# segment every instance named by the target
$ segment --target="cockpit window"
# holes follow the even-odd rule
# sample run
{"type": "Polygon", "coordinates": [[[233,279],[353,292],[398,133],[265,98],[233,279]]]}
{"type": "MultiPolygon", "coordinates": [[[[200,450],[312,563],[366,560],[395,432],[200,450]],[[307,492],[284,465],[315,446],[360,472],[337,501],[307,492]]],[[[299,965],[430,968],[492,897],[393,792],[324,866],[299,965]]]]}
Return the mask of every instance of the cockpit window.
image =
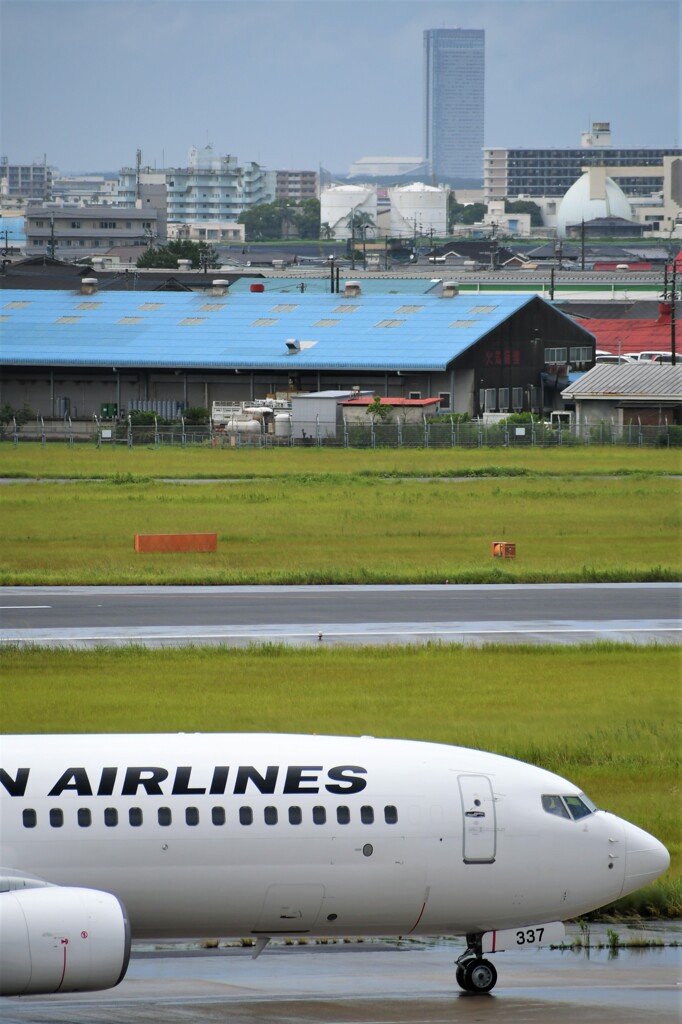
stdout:
{"type": "Polygon", "coordinates": [[[542,795],[542,808],[548,813],[568,819],[578,820],[595,812],[598,807],[584,794],[578,795],[542,795]]]}
{"type": "Polygon", "coordinates": [[[558,795],[542,795],[542,804],[543,808],[547,813],[556,815],[557,817],[570,818],[569,813],[560,796],[558,795]]]}
{"type": "Polygon", "coordinates": [[[572,816],[576,820],[585,817],[591,814],[596,810],[596,806],[583,794],[579,796],[565,796],[564,800],[572,816]]]}

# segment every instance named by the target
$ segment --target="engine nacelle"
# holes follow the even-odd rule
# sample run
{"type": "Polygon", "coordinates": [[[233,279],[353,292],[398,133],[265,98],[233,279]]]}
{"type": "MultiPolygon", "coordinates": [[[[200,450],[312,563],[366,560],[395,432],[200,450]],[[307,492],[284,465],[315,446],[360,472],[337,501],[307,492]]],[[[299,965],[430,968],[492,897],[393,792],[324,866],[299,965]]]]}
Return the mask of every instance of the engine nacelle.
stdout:
{"type": "Polygon", "coordinates": [[[0,995],[12,996],[107,989],[117,985],[126,974],[130,954],[130,929],[125,909],[116,897],[109,893],[82,888],[49,886],[0,893],[0,995]]]}

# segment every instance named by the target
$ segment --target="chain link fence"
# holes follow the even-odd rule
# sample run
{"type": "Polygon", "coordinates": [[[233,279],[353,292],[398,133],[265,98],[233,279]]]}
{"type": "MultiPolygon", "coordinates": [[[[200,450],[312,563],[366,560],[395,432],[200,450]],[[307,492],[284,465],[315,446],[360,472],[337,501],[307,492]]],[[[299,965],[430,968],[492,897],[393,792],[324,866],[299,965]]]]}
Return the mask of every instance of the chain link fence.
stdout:
{"type": "Polygon", "coordinates": [[[648,425],[633,423],[622,425],[607,421],[562,425],[560,429],[538,421],[526,424],[490,423],[474,420],[465,422],[445,421],[413,423],[397,422],[341,422],[335,430],[319,422],[297,423],[294,430],[282,434],[266,429],[264,424],[244,424],[244,429],[220,430],[207,425],[197,426],[183,423],[136,426],[128,422],[101,422],[46,421],[40,418],[19,425],[14,421],[0,424],[0,442],[15,444],[38,443],[45,445],[57,442],[73,445],[88,444],[100,447],[208,447],[216,449],[252,448],[312,447],[366,449],[377,448],[411,448],[550,447],[600,445],[665,448],[682,446],[682,426],[666,424],[648,425]]]}

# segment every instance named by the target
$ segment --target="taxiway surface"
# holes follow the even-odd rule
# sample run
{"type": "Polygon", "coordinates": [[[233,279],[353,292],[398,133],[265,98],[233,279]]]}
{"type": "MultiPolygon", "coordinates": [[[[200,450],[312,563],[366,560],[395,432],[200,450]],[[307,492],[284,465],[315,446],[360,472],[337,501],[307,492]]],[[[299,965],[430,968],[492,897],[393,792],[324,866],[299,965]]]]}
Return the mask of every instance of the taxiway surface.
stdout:
{"type": "Polygon", "coordinates": [[[150,959],[133,959],[126,979],[118,988],[107,992],[4,1000],[2,1019],[5,1024],[153,1024],[207,1024],[227,1021],[231,1024],[472,1024],[641,1024],[680,1024],[679,948],[648,951],[621,950],[614,960],[604,951],[593,951],[589,961],[584,952],[541,950],[531,953],[505,953],[495,959],[501,976],[493,993],[478,997],[459,991],[454,980],[453,960],[460,950],[446,944],[413,949],[314,947],[274,950],[253,961],[248,950],[232,950],[230,956],[156,956],[150,959]]]}
{"type": "Polygon", "coordinates": [[[235,646],[264,642],[306,645],[323,642],[329,645],[443,642],[478,644],[495,641],[534,643],[575,643],[603,639],[644,643],[679,643],[682,636],[682,587],[678,584],[446,585],[429,586],[368,586],[66,587],[0,587],[0,643],[62,644],[72,646],[136,643],[152,646],[217,643],[235,646]]]}

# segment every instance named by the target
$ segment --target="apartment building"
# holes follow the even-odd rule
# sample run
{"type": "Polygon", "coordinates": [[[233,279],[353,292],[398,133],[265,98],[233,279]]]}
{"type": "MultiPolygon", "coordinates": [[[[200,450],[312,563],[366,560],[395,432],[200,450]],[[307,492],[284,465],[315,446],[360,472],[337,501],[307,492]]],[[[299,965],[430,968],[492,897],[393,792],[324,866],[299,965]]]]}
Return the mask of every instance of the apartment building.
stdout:
{"type": "Polygon", "coordinates": [[[131,206],[140,198],[143,185],[153,185],[165,188],[167,217],[168,223],[186,223],[200,221],[237,221],[240,213],[268,200],[265,170],[254,162],[240,164],[236,156],[216,156],[211,145],[202,148],[190,148],[187,167],[175,167],[158,170],[138,167],[125,167],[119,173],[117,201],[120,206],[131,206]]]}
{"type": "Polygon", "coordinates": [[[84,206],[80,205],[33,204],[27,206],[25,215],[26,255],[31,256],[47,254],[66,261],[74,261],[81,258],[101,255],[113,249],[124,246],[139,246],[141,255],[144,247],[157,240],[156,210],[120,209],[99,205],[84,206]]]}
{"type": "Polygon", "coordinates": [[[0,161],[0,195],[47,201],[52,198],[53,168],[45,162],[26,164],[10,164],[6,156],[1,156],[0,161]]]}

